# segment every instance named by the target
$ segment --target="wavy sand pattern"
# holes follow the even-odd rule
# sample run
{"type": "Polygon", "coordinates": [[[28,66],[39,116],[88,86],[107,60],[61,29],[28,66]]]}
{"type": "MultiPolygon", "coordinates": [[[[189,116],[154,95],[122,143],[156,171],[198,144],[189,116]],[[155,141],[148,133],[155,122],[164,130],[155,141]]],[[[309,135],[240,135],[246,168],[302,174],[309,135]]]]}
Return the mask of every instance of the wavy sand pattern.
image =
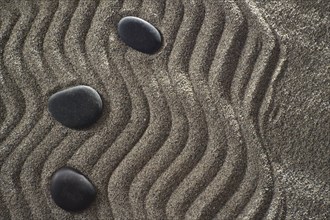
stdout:
{"type": "Polygon", "coordinates": [[[277,117],[272,100],[272,92],[285,65],[285,49],[281,47],[275,34],[258,13],[252,2],[240,0],[185,0],[179,1],[125,0],[97,1],[93,0],[33,1],[23,0],[13,4],[1,3],[0,50],[1,125],[0,130],[0,197],[1,219],[211,219],[285,219],[285,197],[276,180],[263,143],[263,126],[277,117]],[[51,118],[46,107],[47,99],[55,90],[78,84],[87,84],[99,90],[106,105],[102,117],[94,127],[84,131],[74,131],[63,127],[51,118]],[[74,215],[57,208],[50,198],[49,181],[53,171],[65,165],[70,165],[85,173],[98,188],[97,200],[88,211],[74,215]],[[126,47],[118,38],[115,25],[125,15],[138,16],[152,23],[162,32],[165,43],[160,53],[151,56],[145,55],[126,47]]]}

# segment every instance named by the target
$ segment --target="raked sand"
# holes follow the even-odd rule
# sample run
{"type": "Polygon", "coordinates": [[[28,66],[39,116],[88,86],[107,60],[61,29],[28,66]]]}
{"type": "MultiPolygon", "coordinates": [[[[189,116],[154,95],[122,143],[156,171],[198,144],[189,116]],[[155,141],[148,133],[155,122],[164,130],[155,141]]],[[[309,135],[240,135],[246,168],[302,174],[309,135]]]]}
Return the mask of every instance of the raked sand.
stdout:
{"type": "Polygon", "coordinates": [[[209,0],[121,0],[38,0],[7,1],[0,0],[0,219],[212,219],[330,219],[330,143],[329,26],[329,5],[327,1],[312,4],[297,1],[209,0]],[[64,127],[50,116],[47,107],[48,97],[58,91],[74,85],[89,85],[101,94],[104,106],[101,118],[90,128],[78,131],[64,127]],[[69,213],[57,207],[51,198],[49,190],[52,173],[64,166],[70,166],[85,174],[97,188],[97,198],[88,209],[79,213],[69,213]],[[117,24],[123,16],[137,16],[153,24],[163,35],[163,47],[154,55],[143,54],[128,47],[118,37],[117,24]]]}

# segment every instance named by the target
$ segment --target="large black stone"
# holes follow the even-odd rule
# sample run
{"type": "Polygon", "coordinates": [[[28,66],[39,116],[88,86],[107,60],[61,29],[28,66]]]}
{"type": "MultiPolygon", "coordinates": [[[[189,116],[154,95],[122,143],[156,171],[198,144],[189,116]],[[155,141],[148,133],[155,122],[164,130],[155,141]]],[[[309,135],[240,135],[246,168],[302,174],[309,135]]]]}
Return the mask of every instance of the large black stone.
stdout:
{"type": "Polygon", "coordinates": [[[97,121],[101,114],[103,105],[102,100],[100,96],[92,87],[80,85],[63,90],[56,93],[52,95],[49,99],[48,103],[48,107],[49,111],[54,118],[62,124],[67,127],[75,129],[79,129],[84,128],[89,126],[97,121]]]}
{"type": "Polygon", "coordinates": [[[122,41],[134,49],[147,54],[152,54],[158,51],[162,45],[162,38],[160,32],[152,25],[146,21],[137,17],[129,16],[121,19],[118,25],[118,33],[122,41]]]}
{"type": "Polygon", "coordinates": [[[64,210],[74,212],[81,211],[87,208],[94,200],[96,196],[96,192],[95,188],[89,180],[82,174],[80,172],[68,167],[63,167],[55,172],[52,177],[51,182],[50,190],[51,192],[51,196],[55,203],[64,210]]]}

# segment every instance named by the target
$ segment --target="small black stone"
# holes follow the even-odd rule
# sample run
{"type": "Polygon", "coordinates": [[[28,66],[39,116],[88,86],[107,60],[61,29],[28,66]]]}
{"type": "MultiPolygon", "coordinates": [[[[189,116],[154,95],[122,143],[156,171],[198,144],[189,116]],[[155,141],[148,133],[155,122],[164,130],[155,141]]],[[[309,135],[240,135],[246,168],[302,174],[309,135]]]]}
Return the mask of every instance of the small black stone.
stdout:
{"type": "Polygon", "coordinates": [[[48,107],[49,111],[54,118],[62,124],[67,127],[75,129],[79,129],[87,127],[96,122],[100,116],[102,111],[102,100],[100,96],[97,91],[90,87],[81,85],[62,90],[56,93],[51,96],[48,101],[48,107]]]}
{"type": "Polygon", "coordinates": [[[121,19],[118,25],[118,33],[122,41],[134,49],[147,54],[152,54],[158,51],[162,45],[162,38],[160,33],[153,25],[142,19],[137,17],[129,16],[121,19]]]}
{"type": "Polygon", "coordinates": [[[52,177],[50,189],[52,198],[57,205],[66,211],[75,212],[81,211],[87,208],[94,200],[96,196],[96,189],[88,179],[82,174],[80,172],[68,167],[63,167],[55,172],[52,177]]]}

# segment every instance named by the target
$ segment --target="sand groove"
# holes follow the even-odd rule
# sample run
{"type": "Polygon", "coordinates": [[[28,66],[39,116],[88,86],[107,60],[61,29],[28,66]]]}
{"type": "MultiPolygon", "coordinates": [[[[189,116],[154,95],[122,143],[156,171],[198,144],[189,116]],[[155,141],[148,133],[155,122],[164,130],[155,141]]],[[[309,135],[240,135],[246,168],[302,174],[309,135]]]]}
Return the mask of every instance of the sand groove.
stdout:
{"type": "MultiPolygon", "coordinates": [[[[9,38],[11,31],[18,19],[16,15],[8,11],[7,12],[1,11],[1,17],[0,40],[0,69],[1,83],[0,82],[1,93],[0,94],[5,106],[2,106],[2,110],[4,107],[6,110],[5,118],[3,120],[1,124],[0,137],[0,141],[2,142],[15,126],[16,123],[20,120],[20,116],[24,110],[24,104],[15,110],[16,103],[20,101],[18,96],[13,92],[17,87],[16,83],[12,83],[11,78],[8,74],[5,66],[3,60],[3,54],[4,48],[9,38]]],[[[4,201],[3,196],[0,189],[0,205],[1,213],[0,215],[1,219],[10,219],[10,212],[4,201]]],[[[0,164],[1,166],[5,158],[8,153],[6,153],[9,149],[1,147],[0,152],[0,164]]]]}
{"type": "MultiPolygon", "coordinates": [[[[0,52],[1,59],[0,63],[1,73],[1,96],[5,106],[1,106],[6,109],[6,116],[3,120],[1,125],[1,129],[0,138],[1,142],[5,140],[10,132],[14,129],[16,124],[20,121],[25,110],[25,104],[22,93],[18,88],[18,86],[16,83],[8,73],[6,66],[4,65],[3,56],[4,49],[6,44],[9,39],[10,34],[13,28],[16,23],[18,18],[13,14],[8,12],[3,15],[7,17],[7,19],[4,18],[2,23],[1,30],[1,47],[0,52]],[[22,103],[22,104],[18,106],[18,103],[22,103]],[[14,107],[19,106],[16,108],[14,107]]],[[[5,148],[1,148],[0,160],[2,165],[4,158],[9,153],[5,153],[11,149],[5,148]]]]}
{"type": "MultiPolygon", "coordinates": [[[[171,125],[171,114],[163,91],[153,73],[149,68],[152,60],[146,60],[142,63],[139,61],[146,55],[141,55],[134,51],[127,51],[125,55],[124,55],[130,66],[134,67],[132,70],[142,88],[142,89],[146,96],[149,106],[150,113],[148,126],[144,133],[131,150],[115,169],[110,178],[108,188],[109,200],[112,201],[111,207],[115,218],[133,218],[133,217],[130,201],[131,197],[130,190],[130,186],[134,178],[145,165],[163,144],[170,133],[171,125]]],[[[130,6],[130,2],[126,2],[121,9],[125,14],[129,11],[134,14],[130,6]]],[[[140,7],[144,8],[144,2],[141,2],[140,7]]],[[[136,13],[138,8],[136,8],[136,13]]]]}
{"type": "Polygon", "coordinates": [[[45,131],[47,134],[47,128],[38,128],[37,122],[39,121],[43,111],[43,108],[40,104],[40,88],[33,75],[29,73],[23,60],[22,51],[19,49],[22,48],[30,26],[35,16],[35,12],[33,7],[22,3],[19,8],[27,9],[19,12],[20,16],[14,28],[4,51],[4,59],[5,65],[22,92],[26,106],[26,110],[21,120],[3,144],[12,150],[2,165],[1,170],[1,190],[4,196],[5,203],[6,203],[10,210],[11,218],[23,218],[29,216],[30,211],[26,205],[25,199],[20,192],[21,189],[20,182],[18,181],[22,166],[26,157],[36,144],[37,145],[41,139],[42,141],[45,131]],[[15,141],[8,142],[11,139],[15,139],[15,141]],[[14,138],[17,134],[22,134],[15,138],[14,138]],[[34,88],[30,86],[34,84],[34,88]],[[9,191],[8,189],[13,189],[9,191]]]}
{"type": "Polygon", "coordinates": [[[0,47],[0,76],[1,100],[0,161],[0,208],[5,211],[0,214],[0,218],[25,219],[219,219],[282,219],[285,215],[285,197],[273,173],[273,169],[264,146],[265,142],[263,129],[274,117],[276,109],[272,96],[286,62],[284,49],[273,32],[250,1],[236,0],[157,1],[115,0],[109,1],[79,0],[35,1],[18,1],[17,9],[5,8],[1,10],[0,47]],[[52,119],[46,109],[47,98],[54,91],[75,84],[87,84],[97,89],[103,97],[105,108],[102,118],[88,130],[74,131],[63,127],[52,119]],[[84,172],[98,188],[98,197],[89,211],[73,215],[57,208],[51,199],[48,190],[50,177],[55,170],[64,165],[70,165],[84,172]],[[116,31],[118,19],[127,15],[138,16],[152,23],[163,33],[164,45],[159,53],[151,56],[142,54],[127,47],[118,38],[116,31]]]}
{"type": "MultiPolygon", "coordinates": [[[[161,87],[165,93],[166,98],[171,114],[171,129],[168,137],[162,146],[153,156],[134,179],[130,188],[130,201],[132,206],[134,218],[141,219],[146,219],[147,217],[145,200],[152,185],[167,168],[180,152],[187,142],[188,130],[188,121],[185,112],[181,112],[182,106],[179,100],[178,102],[177,94],[173,91],[173,87],[167,74],[163,74],[168,71],[162,63],[167,59],[165,54],[155,58],[153,65],[153,74],[155,74],[157,82],[161,87]]],[[[153,2],[149,1],[144,1],[139,16],[151,21],[156,25],[160,24],[161,18],[154,15],[156,15],[164,13],[162,6],[166,1],[159,1],[158,4],[154,4],[152,8],[148,6],[153,2]],[[152,14],[148,12],[152,10],[152,14]]]]}

